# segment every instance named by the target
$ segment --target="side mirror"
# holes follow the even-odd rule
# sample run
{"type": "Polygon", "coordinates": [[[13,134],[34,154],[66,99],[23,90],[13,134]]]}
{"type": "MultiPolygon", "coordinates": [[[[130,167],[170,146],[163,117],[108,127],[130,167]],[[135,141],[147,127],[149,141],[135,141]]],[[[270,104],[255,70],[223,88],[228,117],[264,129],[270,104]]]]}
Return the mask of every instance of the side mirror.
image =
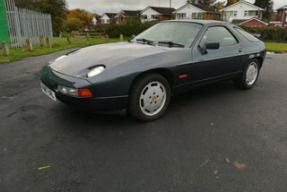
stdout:
{"type": "Polygon", "coordinates": [[[220,43],[207,43],[206,45],[205,43],[203,47],[200,47],[199,45],[199,51],[200,51],[202,55],[204,55],[208,53],[207,50],[210,49],[214,49],[212,50],[219,49],[220,45],[220,43]]]}
{"type": "Polygon", "coordinates": [[[220,45],[220,43],[210,43],[206,44],[206,49],[219,49],[220,45]]]}

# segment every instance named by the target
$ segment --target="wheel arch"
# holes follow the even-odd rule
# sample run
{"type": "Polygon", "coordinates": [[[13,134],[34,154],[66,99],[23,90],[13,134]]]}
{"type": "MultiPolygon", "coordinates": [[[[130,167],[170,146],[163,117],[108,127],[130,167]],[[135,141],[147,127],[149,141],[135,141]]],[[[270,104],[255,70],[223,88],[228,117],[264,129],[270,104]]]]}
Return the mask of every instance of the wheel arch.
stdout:
{"type": "Polygon", "coordinates": [[[263,63],[264,59],[261,57],[257,57],[254,59],[257,59],[259,63],[260,66],[259,67],[261,70],[263,63]]]}
{"type": "Polygon", "coordinates": [[[171,90],[174,84],[174,76],[175,76],[173,72],[172,74],[172,71],[168,69],[164,68],[158,68],[156,69],[148,70],[140,73],[135,77],[131,85],[129,91],[129,95],[131,92],[132,88],[137,80],[141,78],[143,76],[150,73],[151,75],[151,73],[155,73],[160,75],[164,77],[169,83],[171,90]]]}

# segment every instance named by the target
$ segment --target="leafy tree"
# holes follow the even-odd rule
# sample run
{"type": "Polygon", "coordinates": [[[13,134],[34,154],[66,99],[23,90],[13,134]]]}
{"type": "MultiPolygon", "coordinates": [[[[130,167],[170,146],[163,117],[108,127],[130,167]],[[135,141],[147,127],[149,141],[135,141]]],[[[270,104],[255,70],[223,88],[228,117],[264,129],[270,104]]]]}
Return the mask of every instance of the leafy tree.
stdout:
{"type": "Polygon", "coordinates": [[[16,6],[24,8],[28,8],[31,9],[31,8],[34,3],[34,1],[32,0],[15,0],[16,6]]]}
{"type": "Polygon", "coordinates": [[[216,0],[187,0],[187,3],[196,4],[207,6],[210,6],[216,2],[216,0]]]}
{"type": "Polygon", "coordinates": [[[220,1],[216,3],[212,6],[215,8],[218,10],[219,10],[223,9],[225,5],[225,1],[220,1]]]}
{"type": "Polygon", "coordinates": [[[36,11],[40,12],[45,13],[51,14],[52,18],[53,31],[54,35],[58,35],[63,28],[63,21],[65,20],[67,11],[66,6],[66,2],[61,0],[43,0],[39,1],[31,0],[16,0],[16,5],[19,7],[25,8],[36,11]]]}
{"type": "Polygon", "coordinates": [[[256,0],[254,4],[255,5],[264,9],[266,10],[263,13],[263,19],[268,20],[270,20],[273,10],[273,6],[274,4],[272,0],[256,0]]]}
{"type": "Polygon", "coordinates": [[[79,29],[83,26],[83,20],[82,22],[79,18],[75,17],[71,17],[67,18],[64,22],[64,28],[67,30],[71,31],[75,31],[79,29]]]}
{"type": "Polygon", "coordinates": [[[91,20],[94,16],[98,16],[97,14],[93,14],[85,10],[81,9],[73,9],[75,10],[70,10],[67,15],[67,19],[68,18],[74,17],[80,19],[83,23],[83,25],[88,26],[91,24],[91,20]]]}
{"type": "Polygon", "coordinates": [[[226,6],[228,6],[234,4],[238,2],[238,0],[227,0],[227,2],[226,6]]]}

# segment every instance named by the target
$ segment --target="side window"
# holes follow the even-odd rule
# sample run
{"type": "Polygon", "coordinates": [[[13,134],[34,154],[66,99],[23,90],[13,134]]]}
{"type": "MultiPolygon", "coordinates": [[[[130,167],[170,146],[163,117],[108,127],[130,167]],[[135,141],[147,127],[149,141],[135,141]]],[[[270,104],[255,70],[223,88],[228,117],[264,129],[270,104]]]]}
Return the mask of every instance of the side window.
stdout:
{"type": "Polygon", "coordinates": [[[240,28],[236,27],[233,28],[246,38],[251,41],[260,41],[258,39],[251,34],[247,32],[240,28]]]}
{"type": "Polygon", "coordinates": [[[205,45],[203,44],[212,43],[220,43],[220,46],[233,45],[238,43],[238,42],[232,34],[224,27],[220,26],[215,26],[217,27],[212,27],[208,28],[203,37],[199,45],[202,47],[205,45]]]}

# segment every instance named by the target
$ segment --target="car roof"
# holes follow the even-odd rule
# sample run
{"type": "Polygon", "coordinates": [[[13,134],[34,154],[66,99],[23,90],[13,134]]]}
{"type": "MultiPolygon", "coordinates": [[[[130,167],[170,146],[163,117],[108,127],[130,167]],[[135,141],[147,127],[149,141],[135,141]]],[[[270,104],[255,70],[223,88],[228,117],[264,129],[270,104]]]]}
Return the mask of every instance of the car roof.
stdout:
{"type": "Polygon", "coordinates": [[[214,20],[206,20],[190,19],[182,19],[180,20],[167,20],[162,22],[184,22],[195,23],[199,23],[204,25],[213,24],[229,24],[226,22],[214,20]]]}

